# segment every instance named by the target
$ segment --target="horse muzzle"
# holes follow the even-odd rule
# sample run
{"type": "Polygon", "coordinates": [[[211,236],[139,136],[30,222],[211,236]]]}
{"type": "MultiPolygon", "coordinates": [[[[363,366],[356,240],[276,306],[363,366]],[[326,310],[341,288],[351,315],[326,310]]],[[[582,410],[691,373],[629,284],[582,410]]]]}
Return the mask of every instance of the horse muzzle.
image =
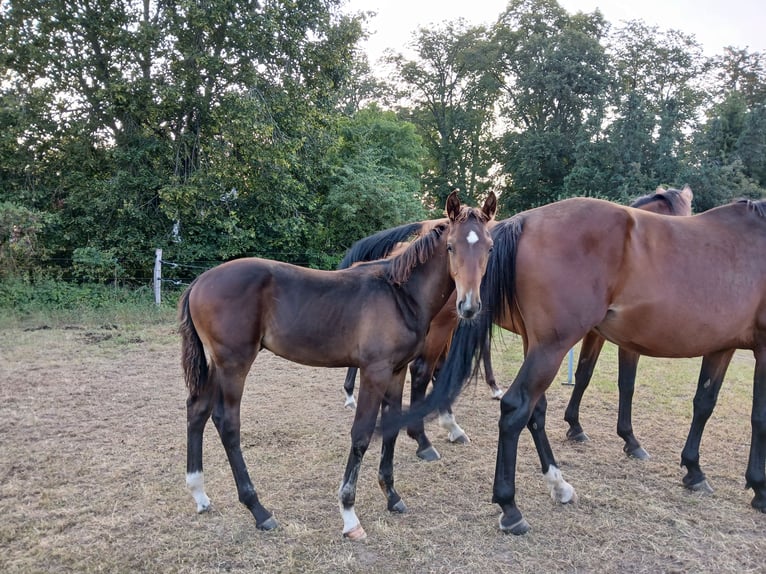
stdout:
{"type": "Polygon", "coordinates": [[[474,296],[472,291],[471,291],[457,301],[457,310],[458,316],[462,319],[471,319],[477,315],[480,312],[482,304],[479,298],[474,296]]]}

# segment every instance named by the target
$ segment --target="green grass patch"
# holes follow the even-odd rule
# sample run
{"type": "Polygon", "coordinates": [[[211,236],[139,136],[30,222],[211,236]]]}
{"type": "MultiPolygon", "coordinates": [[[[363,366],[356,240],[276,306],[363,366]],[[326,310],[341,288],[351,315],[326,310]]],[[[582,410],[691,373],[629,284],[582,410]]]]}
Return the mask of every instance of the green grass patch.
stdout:
{"type": "Polygon", "coordinates": [[[147,287],[132,288],[98,284],[80,284],[47,279],[32,281],[12,278],[0,281],[0,328],[24,327],[43,324],[57,326],[70,323],[89,324],[117,323],[122,324],[152,324],[174,321],[176,303],[180,292],[164,292],[162,305],[155,305],[153,291],[147,287]]]}

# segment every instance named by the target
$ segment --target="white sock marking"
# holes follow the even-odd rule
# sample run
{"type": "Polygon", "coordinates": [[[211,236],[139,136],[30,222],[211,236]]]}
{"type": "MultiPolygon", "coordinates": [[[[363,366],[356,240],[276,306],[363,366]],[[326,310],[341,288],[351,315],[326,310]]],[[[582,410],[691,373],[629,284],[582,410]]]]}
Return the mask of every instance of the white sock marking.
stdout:
{"type": "Polygon", "coordinates": [[[575,494],[574,488],[564,480],[559,469],[553,465],[550,464],[549,471],[543,475],[550,490],[551,496],[554,501],[564,504],[573,501],[575,494]]]}
{"type": "Polygon", "coordinates": [[[455,442],[460,436],[465,436],[466,440],[469,440],[463,429],[455,422],[454,414],[448,413],[441,413],[439,416],[439,423],[441,427],[448,431],[448,438],[451,442],[455,442]]]}
{"type": "Polygon", "coordinates": [[[202,472],[195,472],[186,474],[186,484],[197,504],[197,512],[200,513],[207,511],[210,506],[210,500],[206,494],[204,488],[204,478],[202,472]]]}

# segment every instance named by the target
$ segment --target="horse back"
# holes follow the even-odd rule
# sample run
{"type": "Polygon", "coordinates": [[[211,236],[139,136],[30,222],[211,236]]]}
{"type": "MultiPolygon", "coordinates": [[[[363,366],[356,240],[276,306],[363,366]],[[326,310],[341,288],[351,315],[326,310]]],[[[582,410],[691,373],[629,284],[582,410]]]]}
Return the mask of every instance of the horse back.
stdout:
{"type": "MultiPolygon", "coordinates": [[[[325,271],[304,268],[281,262],[255,258],[244,258],[223,264],[202,274],[197,280],[190,294],[190,312],[201,339],[215,361],[252,361],[259,350],[265,348],[291,361],[316,366],[359,366],[369,358],[360,356],[360,349],[372,349],[370,342],[378,338],[385,339],[387,327],[401,334],[401,325],[388,325],[398,320],[399,313],[389,285],[376,265],[337,271],[325,271]],[[219,345],[218,341],[226,341],[226,345],[219,345]]],[[[395,347],[415,344],[402,336],[402,340],[374,346],[384,352],[393,352],[395,347]]]]}
{"type": "Polygon", "coordinates": [[[751,348],[764,327],[766,270],[766,222],[764,218],[741,207],[730,206],[688,218],[670,218],[594,199],[576,198],[551,204],[523,213],[523,232],[518,243],[514,321],[528,341],[557,341],[564,347],[572,344],[593,328],[610,340],[627,349],[653,356],[696,356],[722,348],[751,348]]]}

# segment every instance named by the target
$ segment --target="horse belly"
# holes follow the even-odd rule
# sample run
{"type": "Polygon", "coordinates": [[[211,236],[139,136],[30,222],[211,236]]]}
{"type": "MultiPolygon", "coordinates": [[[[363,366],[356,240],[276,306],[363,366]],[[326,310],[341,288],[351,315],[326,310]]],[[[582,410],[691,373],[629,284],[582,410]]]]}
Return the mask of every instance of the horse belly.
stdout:
{"type": "Polygon", "coordinates": [[[746,348],[750,346],[752,334],[752,316],[732,308],[718,313],[710,309],[700,309],[696,312],[687,308],[683,309],[664,304],[611,305],[604,320],[596,327],[596,331],[608,340],[626,349],[648,356],[676,358],[701,356],[714,351],[732,348],[746,348]]]}

